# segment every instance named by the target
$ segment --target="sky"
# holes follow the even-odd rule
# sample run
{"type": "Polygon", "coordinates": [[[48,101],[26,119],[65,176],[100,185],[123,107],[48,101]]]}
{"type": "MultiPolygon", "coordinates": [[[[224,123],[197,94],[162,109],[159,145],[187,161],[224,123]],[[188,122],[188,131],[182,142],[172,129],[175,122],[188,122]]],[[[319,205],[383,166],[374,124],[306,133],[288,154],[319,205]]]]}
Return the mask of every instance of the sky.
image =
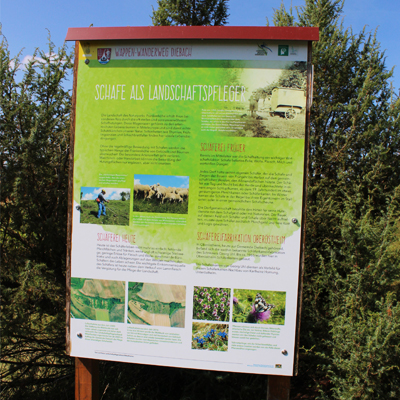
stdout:
{"type": "MultiPolygon", "coordinates": [[[[56,47],[62,46],[69,27],[89,27],[92,23],[94,27],[117,26],[147,26],[151,25],[152,6],[156,8],[157,4],[156,0],[95,0],[62,0],[0,0],[0,19],[2,26],[2,33],[8,42],[11,55],[16,56],[22,49],[21,60],[33,54],[34,49],[38,47],[45,51],[47,47],[47,38],[50,31],[52,40],[56,47]]],[[[397,64],[392,80],[397,93],[400,87],[400,53],[398,49],[400,34],[397,26],[400,13],[400,0],[347,0],[344,5],[343,16],[344,27],[351,27],[354,33],[360,32],[365,25],[368,31],[374,31],[378,26],[377,37],[386,56],[386,65],[389,70],[397,64]]],[[[267,17],[272,25],[273,9],[280,8],[281,0],[230,0],[228,26],[265,26],[267,17]]],[[[292,4],[293,8],[304,5],[302,0],[284,0],[283,2],[287,8],[292,4]]]]}
{"type": "Polygon", "coordinates": [[[121,196],[120,193],[124,192],[129,193],[130,189],[117,188],[113,188],[105,187],[107,188],[99,187],[82,187],[81,190],[82,196],[82,200],[95,200],[103,188],[106,192],[107,193],[103,196],[107,200],[121,200],[121,196]]]}
{"type": "Polygon", "coordinates": [[[135,174],[134,183],[137,184],[147,185],[151,186],[158,183],[162,186],[166,187],[189,188],[189,176],[179,176],[157,175],[141,175],[135,174]]]}

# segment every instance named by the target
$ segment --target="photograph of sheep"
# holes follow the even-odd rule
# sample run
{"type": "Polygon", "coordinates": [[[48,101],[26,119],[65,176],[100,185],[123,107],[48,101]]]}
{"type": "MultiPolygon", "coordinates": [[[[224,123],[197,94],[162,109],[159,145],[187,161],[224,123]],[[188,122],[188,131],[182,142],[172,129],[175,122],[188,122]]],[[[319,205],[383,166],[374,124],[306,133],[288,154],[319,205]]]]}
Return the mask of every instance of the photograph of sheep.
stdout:
{"type": "Polygon", "coordinates": [[[250,290],[248,289],[234,289],[233,298],[233,307],[232,322],[280,325],[285,325],[286,292],[276,291],[250,290]]]}
{"type": "Polygon", "coordinates": [[[164,213],[183,214],[188,214],[189,190],[189,176],[149,175],[134,174],[134,189],[133,212],[140,212],[164,213]]]}
{"type": "Polygon", "coordinates": [[[131,189],[122,188],[88,187],[81,187],[80,200],[80,205],[76,207],[80,213],[80,223],[91,224],[116,225],[129,226],[130,198],[131,189]]]}

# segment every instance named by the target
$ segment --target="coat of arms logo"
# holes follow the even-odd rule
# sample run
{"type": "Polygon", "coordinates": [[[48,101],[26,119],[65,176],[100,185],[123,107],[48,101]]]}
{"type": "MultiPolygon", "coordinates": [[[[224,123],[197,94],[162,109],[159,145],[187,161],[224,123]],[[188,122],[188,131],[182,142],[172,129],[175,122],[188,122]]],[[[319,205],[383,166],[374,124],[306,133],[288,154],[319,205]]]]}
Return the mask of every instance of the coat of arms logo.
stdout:
{"type": "Polygon", "coordinates": [[[102,64],[106,64],[110,61],[111,55],[111,48],[98,48],[97,51],[97,55],[98,61],[102,64]]]}

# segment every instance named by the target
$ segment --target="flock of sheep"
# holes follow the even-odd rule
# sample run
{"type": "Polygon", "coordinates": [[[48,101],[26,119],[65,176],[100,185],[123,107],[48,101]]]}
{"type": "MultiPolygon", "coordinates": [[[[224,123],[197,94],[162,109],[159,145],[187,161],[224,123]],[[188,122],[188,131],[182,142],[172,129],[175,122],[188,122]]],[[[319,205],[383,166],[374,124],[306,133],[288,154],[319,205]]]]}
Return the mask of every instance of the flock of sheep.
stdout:
{"type": "Polygon", "coordinates": [[[183,201],[188,199],[189,193],[189,189],[185,188],[165,187],[158,183],[154,185],[149,186],[151,185],[134,184],[134,199],[140,199],[140,198],[149,200],[155,198],[159,200],[162,204],[166,201],[174,202],[178,202],[182,203],[183,201]]]}

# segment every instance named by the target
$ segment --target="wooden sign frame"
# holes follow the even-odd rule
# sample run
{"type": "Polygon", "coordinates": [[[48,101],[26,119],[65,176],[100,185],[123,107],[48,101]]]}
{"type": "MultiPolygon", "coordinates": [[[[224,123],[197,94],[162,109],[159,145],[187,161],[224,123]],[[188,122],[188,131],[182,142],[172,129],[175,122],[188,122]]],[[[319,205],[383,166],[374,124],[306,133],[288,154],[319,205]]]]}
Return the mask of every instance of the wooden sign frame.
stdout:
{"type": "MultiPolygon", "coordinates": [[[[76,116],[79,60],[83,58],[79,51],[81,42],[97,43],[131,43],[131,41],[155,41],[159,42],[200,41],[232,43],[236,42],[247,43],[257,41],[282,42],[300,42],[307,43],[307,81],[305,117],[305,129],[302,194],[301,217],[300,225],[301,229],[297,297],[297,309],[295,327],[296,334],[294,354],[294,366],[293,373],[297,376],[301,307],[301,301],[303,274],[305,233],[307,174],[308,159],[310,112],[312,101],[312,68],[311,59],[312,41],[316,41],[320,38],[318,28],[285,27],[122,27],[110,28],[69,28],[66,41],[75,41],[75,53],[74,76],[71,123],[70,164],[69,187],[68,239],[67,248],[67,289],[66,320],[67,324],[66,333],[67,353],[72,355],[71,333],[70,329],[71,321],[71,274],[74,220],[75,205],[74,198],[74,170],[76,127],[76,116]]],[[[96,360],[77,356],[76,381],[77,385],[76,398],[98,398],[96,379],[92,380],[92,376],[98,376],[98,364],[96,360]],[[84,386],[89,388],[87,394],[80,394],[81,382],[85,382],[84,386]]],[[[289,397],[290,376],[282,376],[275,374],[269,375],[268,386],[268,399],[285,399],[289,397]]],[[[87,63],[97,61],[91,58],[87,63]]]]}

